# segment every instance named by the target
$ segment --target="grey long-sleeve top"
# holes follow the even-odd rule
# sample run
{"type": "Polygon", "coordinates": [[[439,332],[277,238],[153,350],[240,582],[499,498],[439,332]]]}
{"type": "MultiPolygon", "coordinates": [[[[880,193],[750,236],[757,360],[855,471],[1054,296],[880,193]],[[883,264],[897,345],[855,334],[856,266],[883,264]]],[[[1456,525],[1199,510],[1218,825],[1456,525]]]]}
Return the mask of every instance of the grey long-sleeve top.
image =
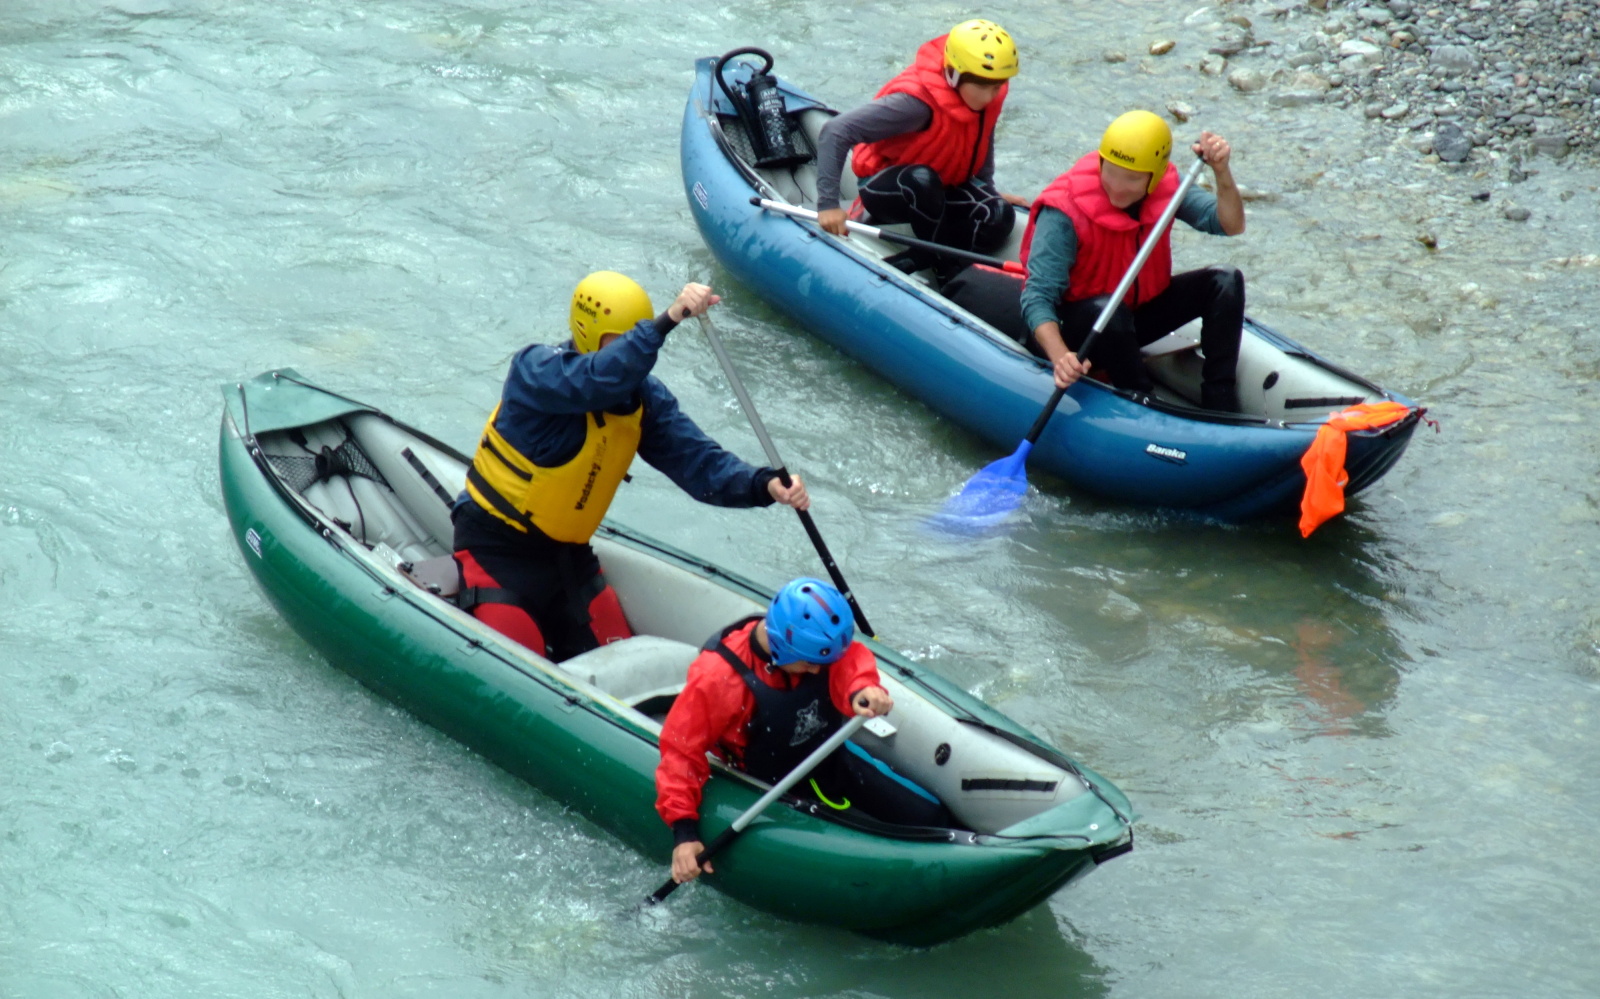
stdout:
{"type": "MultiPolygon", "coordinates": [[[[908,93],[893,93],[834,117],[821,128],[818,151],[817,211],[840,208],[840,180],[848,153],[856,144],[881,141],[895,136],[925,130],[932,121],[933,112],[926,103],[908,93]]],[[[987,185],[992,185],[994,166],[993,133],[976,177],[987,185]]]]}

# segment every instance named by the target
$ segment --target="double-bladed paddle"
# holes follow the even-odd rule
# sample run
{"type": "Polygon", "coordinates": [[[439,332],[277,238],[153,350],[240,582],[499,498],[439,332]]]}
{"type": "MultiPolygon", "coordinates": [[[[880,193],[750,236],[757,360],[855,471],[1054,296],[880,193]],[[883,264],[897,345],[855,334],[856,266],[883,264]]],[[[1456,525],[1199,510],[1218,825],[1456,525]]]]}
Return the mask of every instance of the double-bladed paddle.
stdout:
{"type": "MultiPolygon", "coordinates": [[[[973,528],[995,524],[1011,513],[1021,502],[1027,490],[1026,467],[1027,458],[1067,390],[1057,386],[1015,453],[986,466],[968,480],[959,493],[948,500],[936,520],[951,526],[973,528]]],[[[1079,357],[1086,357],[1175,215],[1187,191],[1204,166],[1204,158],[1198,158],[1187,173],[1133,261],[1098,316],[1090,332],[1076,352],[1079,357]]]]}

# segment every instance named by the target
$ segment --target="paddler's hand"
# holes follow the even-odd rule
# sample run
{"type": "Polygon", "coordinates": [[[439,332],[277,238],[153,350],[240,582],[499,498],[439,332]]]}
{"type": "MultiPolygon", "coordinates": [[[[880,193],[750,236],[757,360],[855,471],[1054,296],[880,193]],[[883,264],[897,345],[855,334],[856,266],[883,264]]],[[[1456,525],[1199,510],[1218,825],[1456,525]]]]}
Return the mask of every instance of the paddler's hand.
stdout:
{"type": "Polygon", "coordinates": [[[852,704],[855,714],[871,718],[888,714],[893,708],[893,700],[886,690],[879,686],[869,686],[857,692],[852,699],[852,704]]]}
{"type": "Polygon", "coordinates": [[[1052,365],[1054,385],[1064,390],[1089,373],[1089,364],[1081,359],[1072,351],[1067,348],[1060,331],[1059,323],[1054,320],[1048,320],[1035,327],[1033,332],[1034,340],[1052,365]]]}
{"type": "Polygon", "coordinates": [[[703,315],[714,305],[721,301],[720,296],[713,294],[709,286],[692,282],[686,284],[672,304],[667,308],[667,316],[675,322],[681,323],[692,317],[703,315]]]}
{"type": "Polygon", "coordinates": [[[1030,200],[1022,196],[1009,193],[1001,192],[1001,197],[1009,204],[1015,207],[1027,210],[1031,208],[1031,204],[1030,200]]]}
{"type": "Polygon", "coordinates": [[[849,232],[847,225],[847,212],[840,207],[819,212],[817,218],[818,224],[826,231],[834,235],[848,238],[849,232]]]}
{"type": "Polygon", "coordinates": [[[768,483],[768,491],[775,501],[802,511],[808,510],[810,504],[809,497],[802,479],[798,476],[791,476],[791,486],[784,487],[781,479],[775,476],[768,483]]]}
{"type": "Polygon", "coordinates": [[[1058,388],[1065,389],[1081,378],[1087,375],[1090,366],[1071,351],[1066,351],[1053,362],[1054,383],[1058,388]]]}
{"type": "Polygon", "coordinates": [[[1231,154],[1231,146],[1224,138],[1208,131],[1203,131],[1198,142],[1194,143],[1191,148],[1193,152],[1202,157],[1207,164],[1212,167],[1215,172],[1228,173],[1231,154]]]}
{"type": "MultiPolygon", "coordinates": [[[[674,882],[682,884],[695,880],[703,870],[696,864],[696,858],[704,849],[702,842],[694,841],[679,844],[675,847],[672,856],[671,875],[674,882]]],[[[704,867],[705,873],[714,873],[714,868],[709,860],[704,867]]]]}

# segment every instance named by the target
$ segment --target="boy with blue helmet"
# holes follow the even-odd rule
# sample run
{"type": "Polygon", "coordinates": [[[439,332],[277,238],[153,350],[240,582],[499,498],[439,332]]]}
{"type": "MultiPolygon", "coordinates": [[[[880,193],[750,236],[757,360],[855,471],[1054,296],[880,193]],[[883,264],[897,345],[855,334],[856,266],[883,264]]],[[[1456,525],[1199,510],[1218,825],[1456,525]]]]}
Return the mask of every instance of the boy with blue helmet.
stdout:
{"type": "Polygon", "coordinates": [[[854,640],[854,618],[846,599],[832,586],[810,577],[801,577],[784,586],[775,597],[764,624],[774,664],[781,665],[798,663],[829,664],[838,661],[854,640]]]}
{"type": "MultiPolygon", "coordinates": [[[[695,859],[703,848],[698,823],[703,787],[710,774],[708,752],[769,784],[783,778],[854,714],[877,717],[891,712],[894,701],[881,684],[873,653],[854,638],[854,621],[848,602],[837,589],[815,578],[801,577],[783,586],[764,615],[742,619],[712,637],[689,669],[687,683],[663,723],[657,781],[657,811],[674,832],[672,877],[681,884],[700,875],[695,859]]],[[[880,821],[926,826],[950,826],[952,819],[941,803],[845,747],[819,765],[805,785],[816,798],[835,809],[857,808],[880,821]]]]}

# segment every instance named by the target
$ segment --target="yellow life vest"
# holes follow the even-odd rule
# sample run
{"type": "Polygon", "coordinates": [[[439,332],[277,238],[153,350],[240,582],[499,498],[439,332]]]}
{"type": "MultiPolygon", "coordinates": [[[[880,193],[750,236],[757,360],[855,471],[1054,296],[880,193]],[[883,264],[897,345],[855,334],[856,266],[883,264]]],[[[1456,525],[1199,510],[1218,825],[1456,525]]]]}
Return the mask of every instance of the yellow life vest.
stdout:
{"type": "Polygon", "coordinates": [[[596,531],[637,451],[641,435],[643,404],[630,414],[592,413],[586,415],[587,432],[582,447],[569,462],[552,468],[538,465],[514,448],[496,428],[499,406],[490,416],[467,477],[467,492],[483,509],[525,534],[532,527],[557,541],[586,544],[596,531]]]}

